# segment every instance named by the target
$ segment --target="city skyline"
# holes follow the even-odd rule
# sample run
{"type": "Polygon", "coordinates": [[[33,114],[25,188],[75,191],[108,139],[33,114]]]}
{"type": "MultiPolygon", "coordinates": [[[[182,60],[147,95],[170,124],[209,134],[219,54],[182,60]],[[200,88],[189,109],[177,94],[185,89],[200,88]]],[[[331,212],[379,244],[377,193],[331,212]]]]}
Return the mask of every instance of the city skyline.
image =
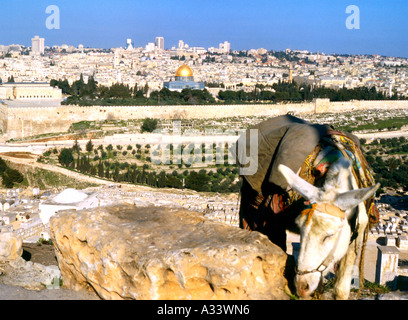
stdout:
{"type": "Polygon", "coordinates": [[[248,50],[252,48],[264,48],[268,50],[285,50],[286,48],[322,52],[329,54],[375,54],[408,58],[408,44],[402,37],[408,29],[408,23],[404,18],[408,12],[408,4],[401,0],[374,0],[369,3],[360,0],[352,1],[338,0],[334,3],[321,0],[302,1],[290,0],[222,1],[216,2],[176,1],[159,0],[153,3],[148,1],[74,1],[67,2],[61,0],[38,2],[33,3],[26,0],[15,0],[1,3],[4,16],[0,20],[0,44],[21,44],[27,46],[31,46],[31,39],[35,34],[45,39],[45,46],[68,44],[68,45],[103,48],[125,47],[127,38],[131,38],[136,47],[143,47],[157,37],[164,37],[166,50],[177,46],[180,39],[192,46],[214,47],[225,41],[231,43],[231,50],[248,50]],[[45,24],[52,12],[45,13],[48,6],[56,6],[59,10],[59,25],[57,29],[51,29],[45,24]],[[351,5],[359,8],[359,25],[357,29],[347,29],[347,20],[352,15],[345,9],[351,5]]]}

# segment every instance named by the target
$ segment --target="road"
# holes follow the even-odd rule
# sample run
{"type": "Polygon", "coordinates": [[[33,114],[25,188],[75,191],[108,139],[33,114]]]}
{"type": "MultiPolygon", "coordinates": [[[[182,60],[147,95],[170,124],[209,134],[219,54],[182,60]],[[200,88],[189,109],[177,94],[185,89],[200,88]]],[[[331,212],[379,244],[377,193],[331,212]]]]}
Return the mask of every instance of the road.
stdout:
{"type": "Polygon", "coordinates": [[[379,138],[388,139],[396,137],[398,138],[401,137],[407,137],[408,139],[408,131],[406,130],[400,130],[398,131],[386,131],[371,133],[356,133],[355,135],[360,139],[364,138],[368,141],[379,138]]]}
{"type": "Polygon", "coordinates": [[[24,155],[27,156],[23,158],[18,156],[12,156],[12,153],[0,153],[1,158],[17,164],[22,164],[34,168],[38,168],[54,172],[65,175],[77,180],[87,182],[94,184],[105,185],[111,185],[114,183],[111,181],[109,181],[95,177],[92,177],[75,172],[58,166],[37,162],[37,156],[33,154],[24,155]]]}

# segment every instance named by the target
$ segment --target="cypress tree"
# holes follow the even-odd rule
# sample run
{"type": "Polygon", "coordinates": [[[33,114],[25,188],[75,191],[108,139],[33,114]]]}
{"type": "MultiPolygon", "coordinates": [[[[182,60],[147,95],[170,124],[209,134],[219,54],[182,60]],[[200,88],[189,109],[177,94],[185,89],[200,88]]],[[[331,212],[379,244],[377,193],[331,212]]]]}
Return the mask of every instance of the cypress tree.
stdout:
{"type": "Polygon", "coordinates": [[[104,167],[102,161],[101,163],[101,159],[98,164],[98,176],[102,178],[104,177],[104,167]]]}

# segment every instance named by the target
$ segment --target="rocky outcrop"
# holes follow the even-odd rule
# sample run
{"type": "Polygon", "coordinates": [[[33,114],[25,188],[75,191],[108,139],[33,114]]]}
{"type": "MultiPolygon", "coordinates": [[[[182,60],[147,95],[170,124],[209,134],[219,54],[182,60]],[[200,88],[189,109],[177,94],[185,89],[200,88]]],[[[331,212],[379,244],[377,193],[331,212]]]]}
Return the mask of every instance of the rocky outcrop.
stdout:
{"type": "Polygon", "coordinates": [[[21,256],[23,252],[22,245],[22,239],[13,232],[0,232],[0,263],[8,262],[9,261],[14,260],[21,256]]]}
{"type": "Polygon", "coordinates": [[[74,212],[70,210],[57,213],[50,221],[51,234],[63,280],[64,286],[76,290],[90,286],[104,299],[289,299],[285,293],[286,280],[283,275],[287,256],[282,250],[270,242],[264,235],[208,221],[199,214],[182,209],[173,209],[161,207],[137,207],[129,205],[118,205],[74,212]]]}
{"type": "Polygon", "coordinates": [[[17,235],[13,232],[0,232],[0,267],[1,283],[12,286],[16,286],[23,287],[30,290],[41,290],[47,288],[59,288],[61,276],[59,269],[56,265],[49,266],[45,266],[41,264],[28,261],[22,258],[23,250],[23,242],[20,236],[17,235]]]}
{"type": "Polygon", "coordinates": [[[30,261],[26,261],[21,256],[4,264],[0,264],[1,283],[5,284],[5,285],[22,287],[29,290],[39,291],[45,289],[58,289],[61,284],[61,274],[58,266],[54,265],[46,266],[39,263],[34,263],[30,261]]]}

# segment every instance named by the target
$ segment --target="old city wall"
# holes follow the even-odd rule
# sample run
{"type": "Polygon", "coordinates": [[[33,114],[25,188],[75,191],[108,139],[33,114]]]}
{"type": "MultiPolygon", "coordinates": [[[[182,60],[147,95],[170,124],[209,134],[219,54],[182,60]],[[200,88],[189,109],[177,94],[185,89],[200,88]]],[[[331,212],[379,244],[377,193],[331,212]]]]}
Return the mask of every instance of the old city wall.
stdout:
{"type": "Polygon", "coordinates": [[[408,100],[382,100],[384,101],[378,100],[366,100],[362,101],[342,102],[330,102],[330,106],[327,112],[344,112],[360,110],[379,109],[404,109],[408,108],[408,100]]]}
{"type": "Polygon", "coordinates": [[[314,112],[314,103],[308,103],[306,104],[266,105],[214,105],[182,106],[178,105],[168,106],[115,106],[103,107],[97,106],[85,107],[73,106],[43,107],[14,107],[0,106],[0,128],[7,139],[25,137],[38,135],[46,133],[53,133],[66,132],[72,123],[87,120],[91,121],[100,120],[143,119],[148,117],[152,118],[167,119],[189,119],[212,118],[220,118],[240,116],[274,116],[292,111],[314,112]]]}
{"type": "Polygon", "coordinates": [[[72,122],[71,119],[64,118],[66,111],[62,106],[58,107],[8,107],[2,106],[0,109],[0,114],[1,118],[0,123],[1,129],[6,138],[17,138],[37,135],[49,132],[55,133],[56,132],[62,132],[67,131],[72,122]]]}
{"type": "Polygon", "coordinates": [[[328,112],[343,112],[368,109],[377,109],[408,108],[408,100],[400,101],[363,101],[341,102],[331,102],[327,99],[319,99],[310,103],[263,105],[204,105],[182,106],[178,105],[168,106],[115,106],[103,107],[99,106],[83,107],[76,106],[30,107],[9,107],[4,105],[0,105],[0,128],[7,139],[24,137],[50,133],[66,132],[72,123],[87,120],[91,121],[100,120],[141,119],[147,118],[172,119],[194,119],[223,118],[255,116],[264,116],[271,117],[293,112],[297,114],[304,114],[328,112]]]}

